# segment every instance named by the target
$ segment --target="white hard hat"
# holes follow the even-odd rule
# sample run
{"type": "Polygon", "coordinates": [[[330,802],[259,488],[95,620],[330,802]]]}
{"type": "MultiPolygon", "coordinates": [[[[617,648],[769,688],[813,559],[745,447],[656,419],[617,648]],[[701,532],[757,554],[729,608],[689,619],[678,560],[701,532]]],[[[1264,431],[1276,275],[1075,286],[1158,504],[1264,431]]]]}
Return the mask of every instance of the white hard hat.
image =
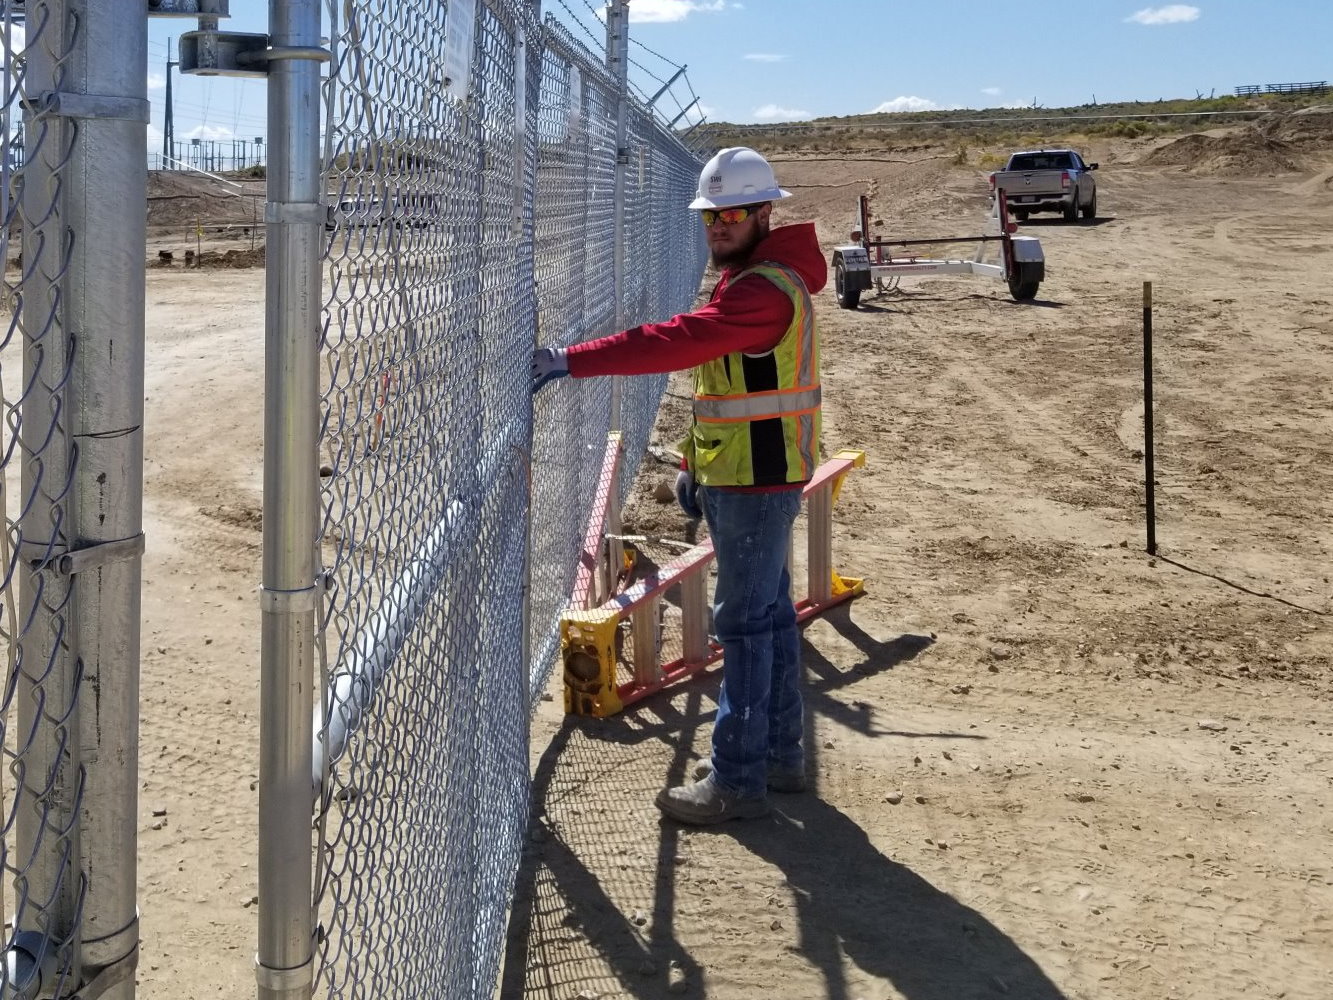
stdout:
{"type": "Polygon", "coordinates": [[[778,187],[771,166],[758,152],[746,147],[730,147],[720,151],[707,162],[701,172],[696,197],[688,207],[693,210],[726,208],[771,201],[789,197],[791,193],[778,187]]]}

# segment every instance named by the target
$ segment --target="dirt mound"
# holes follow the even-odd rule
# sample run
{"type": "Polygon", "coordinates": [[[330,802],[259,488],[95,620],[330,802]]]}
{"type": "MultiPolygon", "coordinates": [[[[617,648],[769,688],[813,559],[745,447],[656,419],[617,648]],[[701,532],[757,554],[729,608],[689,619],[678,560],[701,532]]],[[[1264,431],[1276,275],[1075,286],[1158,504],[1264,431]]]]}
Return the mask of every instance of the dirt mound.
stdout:
{"type": "Polygon", "coordinates": [[[264,183],[260,182],[235,186],[206,176],[180,171],[150,171],[148,175],[148,226],[179,226],[183,224],[229,222],[245,223],[251,221],[257,211],[260,219],[263,215],[264,183]]]}
{"type": "Polygon", "coordinates": [[[178,260],[172,251],[161,251],[156,259],[149,262],[152,267],[169,269],[183,266],[187,268],[242,268],[263,267],[266,259],[266,247],[261,245],[252,250],[238,249],[229,249],[224,251],[206,250],[196,255],[191,251],[187,251],[183,260],[178,260]]]}
{"type": "Polygon", "coordinates": [[[1187,172],[1195,174],[1247,177],[1266,176],[1300,170],[1296,151],[1291,143],[1260,134],[1257,129],[1247,128],[1237,133],[1221,136],[1197,134],[1187,135],[1147,153],[1141,161],[1144,165],[1161,166],[1184,166],[1187,172]]]}
{"type": "Polygon", "coordinates": [[[1257,124],[1255,128],[1258,133],[1272,139],[1309,149],[1320,149],[1333,147],[1333,106],[1320,105],[1289,114],[1267,118],[1257,124]]]}
{"type": "Polygon", "coordinates": [[[1306,169],[1302,161],[1305,154],[1333,147],[1333,110],[1321,106],[1290,114],[1274,115],[1253,124],[1222,134],[1190,134],[1158,147],[1145,155],[1140,162],[1146,165],[1165,166],[1183,166],[1191,174],[1248,177],[1267,176],[1306,169]]]}

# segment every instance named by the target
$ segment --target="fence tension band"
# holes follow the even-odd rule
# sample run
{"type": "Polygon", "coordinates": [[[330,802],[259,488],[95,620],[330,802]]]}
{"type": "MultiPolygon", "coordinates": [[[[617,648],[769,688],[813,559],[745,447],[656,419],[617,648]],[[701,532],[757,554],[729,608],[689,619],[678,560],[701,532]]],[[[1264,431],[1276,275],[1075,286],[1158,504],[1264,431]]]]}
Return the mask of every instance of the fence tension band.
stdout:
{"type": "Polygon", "coordinates": [[[146,124],[150,122],[150,101],[133,98],[50,91],[44,93],[28,106],[36,117],[59,117],[95,120],[120,120],[146,124]]]}
{"type": "Polygon", "coordinates": [[[70,1000],[93,1000],[104,995],[114,987],[127,983],[134,983],[138,964],[139,950],[136,942],[134,950],[123,958],[112,964],[101,968],[91,978],[77,993],[72,996],[70,1000]]]}
{"type": "Polygon", "coordinates": [[[317,596],[319,589],[316,585],[298,590],[278,590],[259,587],[259,599],[262,612],[278,614],[313,612],[317,607],[317,596]]]}
{"type": "Polygon", "coordinates": [[[271,45],[268,34],[207,30],[183,34],[180,41],[180,68],[184,74],[263,77],[267,75],[269,63],[284,61],[310,61],[322,63],[331,61],[331,52],[320,46],[295,46],[271,45]]]}
{"type": "Polygon", "coordinates": [[[281,993],[296,990],[304,990],[313,983],[314,955],[300,966],[284,969],[278,969],[262,965],[256,954],[255,963],[257,986],[273,993],[281,993]]]}
{"type": "MultiPolygon", "coordinates": [[[[145,552],[145,535],[141,531],[138,535],[123,539],[86,545],[51,557],[48,561],[45,557],[29,558],[28,562],[34,569],[45,568],[60,575],[71,576],[112,563],[138,558],[145,552]]],[[[24,547],[44,549],[39,543],[28,542],[24,547]]]]}
{"type": "Polygon", "coordinates": [[[267,202],[265,208],[265,224],[324,225],[329,217],[329,208],[321,203],[297,202],[267,202]]]}

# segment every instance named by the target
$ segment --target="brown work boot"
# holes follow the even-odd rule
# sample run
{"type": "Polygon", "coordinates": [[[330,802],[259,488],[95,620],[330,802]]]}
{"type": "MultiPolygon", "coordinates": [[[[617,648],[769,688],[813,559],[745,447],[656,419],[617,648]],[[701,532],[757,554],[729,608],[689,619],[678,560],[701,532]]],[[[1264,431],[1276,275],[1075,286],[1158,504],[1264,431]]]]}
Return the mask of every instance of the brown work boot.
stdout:
{"type": "Polygon", "coordinates": [[[767,815],[770,810],[767,798],[743,798],[722,788],[710,775],[703,780],[665,789],[657,795],[656,804],[663,813],[680,822],[697,825],[709,825],[733,819],[757,818],[767,815]]]}
{"type": "MultiPolygon", "coordinates": [[[[805,791],[807,787],[806,777],[803,770],[778,769],[770,766],[767,772],[767,786],[769,790],[780,793],[800,793],[805,791]]],[[[711,759],[706,758],[697,762],[692,771],[692,776],[697,782],[713,774],[713,767],[711,759]]]]}

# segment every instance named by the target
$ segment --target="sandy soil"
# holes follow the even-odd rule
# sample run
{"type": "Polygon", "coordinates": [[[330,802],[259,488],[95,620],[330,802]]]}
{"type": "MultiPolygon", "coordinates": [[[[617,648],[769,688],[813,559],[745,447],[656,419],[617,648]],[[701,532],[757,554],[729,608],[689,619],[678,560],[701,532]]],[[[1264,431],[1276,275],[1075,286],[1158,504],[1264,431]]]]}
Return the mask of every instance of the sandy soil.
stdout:
{"type": "MultiPolygon", "coordinates": [[[[561,719],[557,678],[534,723],[535,819],[514,913],[503,996],[540,998],[697,996],[936,1000],[1248,997],[1323,1000],[1333,977],[1328,739],[1333,736],[1333,640],[1329,636],[1333,429],[1332,153],[1304,146],[1299,171],[1249,178],[1135,163],[1161,142],[1099,146],[1102,217],[1095,226],[1034,219],[1050,263],[1037,303],[1016,306],[998,282],[951,278],[916,283],[843,312],[827,291],[817,301],[825,336],[826,446],[867,451],[836,509],[839,570],[867,578],[868,595],[806,630],[811,793],[781,798],[771,819],[700,833],[660,822],[652,796],[706,750],[716,684],[705,677],[606,722],[561,719]],[[1141,281],[1156,289],[1158,558],[1144,554],[1140,380],[1141,281]]],[[[150,270],[141,820],[142,997],[253,997],[260,468],[262,270],[150,270]]],[[[948,235],[977,230],[985,209],[983,171],[919,149],[878,160],[783,163],[782,179],[798,193],[785,218],[815,217],[830,245],[844,231],[855,195],[868,190],[892,235],[948,235]]],[[[628,512],[629,528],[683,537],[684,520],[648,495],[667,470],[647,462],[628,512]]],[[[685,404],[672,398],[659,430],[674,440],[685,404]]]]}
{"type": "MultiPolygon", "coordinates": [[[[717,683],[698,680],[610,721],[566,721],[547,703],[538,724],[553,740],[538,761],[534,834],[521,883],[503,996],[536,998],[693,996],[937,1000],[969,998],[1324,998],[1333,979],[1328,738],[1333,735],[1333,642],[1329,631],[1333,496],[1332,156],[1325,143],[1297,147],[1302,170],[1287,173],[1257,160],[1250,176],[1236,176],[1234,148],[1181,168],[1136,164],[1165,142],[1098,144],[1101,216],[1094,226],[1038,215],[1023,231],[1042,238],[1050,271],[1035,304],[1015,305],[999,282],[954,278],[915,282],[844,312],[827,291],[817,301],[825,339],[826,449],[864,448],[868,466],[851,477],[836,511],[839,570],[867,578],[868,595],[805,631],[812,793],[775,798],[773,818],[698,832],[660,821],[651,798],[706,751],[717,683]],[[1142,281],[1155,283],[1157,559],[1145,554],[1141,380],[1142,281]]],[[[856,194],[868,191],[892,237],[975,232],[985,208],[983,172],[919,150],[894,163],[808,159],[781,164],[780,177],[797,192],[786,218],[815,217],[825,241],[840,240],[856,194]]],[[[648,465],[627,514],[631,530],[684,537],[684,520],[649,494],[671,472],[648,465]]],[[[685,405],[676,399],[658,426],[663,444],[679,436],[685,405]]]]}

